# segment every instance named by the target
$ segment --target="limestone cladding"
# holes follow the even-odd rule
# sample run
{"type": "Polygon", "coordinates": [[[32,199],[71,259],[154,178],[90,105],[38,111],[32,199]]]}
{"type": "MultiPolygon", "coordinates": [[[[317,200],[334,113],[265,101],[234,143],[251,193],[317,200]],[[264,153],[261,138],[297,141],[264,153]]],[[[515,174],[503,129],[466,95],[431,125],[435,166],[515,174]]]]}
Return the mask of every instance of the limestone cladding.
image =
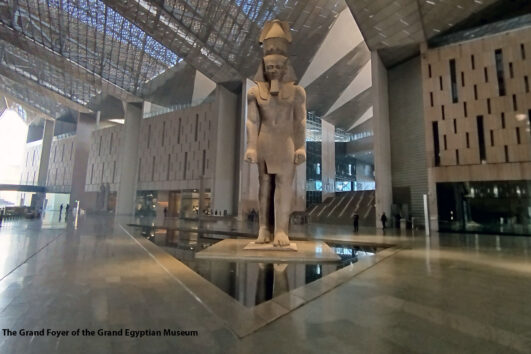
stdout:
{"type": "Polygon", "coordinates": [[[442,47],[423,50],[422,59],[423,94],[426,140],[427,162],[435,182],[484,180],[495,179],[531,179],[531,143],[530,126],[531,100],[531,28],[524,28],[442,47]]]}
{"type": "Polygon", "coordinates": [[[171,112],[151,118],[142,120],[140,131],[139,148],[139,159],[138,190],[175,190],[200,189],[200,177],[204,175],[205,189],[211,189],[214,172],[216,122],[216,109],[215,102],[211,102],[183,110],[171,112]]]}
{"type": "Polygon", "coordinates": [[[40,158],[42,147],[42,140],[26,144],[25,151],[25,160],[21,175],[20,184],[27,185],[36,185],[38,181],[39,166],[40,162],[40,158]]]}
{"type": "Polygon", "coordinates": [[[52,142],[50,153],[50,158],[48,168],[48,173],[46,183],[47,192],[61,192],[70,193],[72,182],[72,174],[74,162],[75,150],[76,146],[75,141],[76,136],[71,136],[64,138],[54,138],[52,142]]]}
{"type": "Polygon", "coordinates": [[[117,191],[118,186],[120,179],[119,166],[120,162],[119,155],[119,151],[122,141],[123,125],[117,125],[112,127],[93,131],[91,137],[91,141],[88,160],[85,190],[93,192],[99,192],[102,184],[109,184],[111,191],[117,191]]]}

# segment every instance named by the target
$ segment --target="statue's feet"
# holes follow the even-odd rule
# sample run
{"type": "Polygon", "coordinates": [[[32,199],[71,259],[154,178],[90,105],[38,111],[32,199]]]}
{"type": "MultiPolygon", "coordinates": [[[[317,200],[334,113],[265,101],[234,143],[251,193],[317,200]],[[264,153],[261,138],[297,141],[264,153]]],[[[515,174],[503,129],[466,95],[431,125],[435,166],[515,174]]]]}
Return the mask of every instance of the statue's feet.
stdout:
{"type": "Polygon", "coordinates": [[[278,247],[289,246],[290,244],[290,242],[288,236],[285,232],[281,231],[275,233],[273,243],[274,246],[280,246],[278,247]]]}
{"type": "Polygon", "coordinates": [[[255,243],[259,244],[268,243],[271,241],[271,234],[269,230],[265,227],[261,226],[263,227],[260,227],[258,236],[255,242],[255,243]]]}

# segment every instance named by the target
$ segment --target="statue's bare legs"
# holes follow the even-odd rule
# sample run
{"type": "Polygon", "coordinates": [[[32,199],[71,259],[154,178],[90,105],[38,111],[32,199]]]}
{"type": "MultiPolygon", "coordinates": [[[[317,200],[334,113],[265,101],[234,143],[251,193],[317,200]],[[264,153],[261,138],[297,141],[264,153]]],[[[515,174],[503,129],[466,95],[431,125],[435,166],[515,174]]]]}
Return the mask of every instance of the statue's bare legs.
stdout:
{"type": "Polygon", "coordinates": [[[271,236],[273,225],[273,215],[271,210],[273,207],[273,198],[272,198],[274,187],[273,185],[274,181],[274,177],[266,173],[265,166],[260,166],[259,169],[259,233],[256,243],[269,243],[271,240],[271,236]]]}
{"type": "Polygon", "coordinates": [[[275,186],[274,201],[275,207],[274,211],[275,215],[275,226],[273,244],[276,246],[289,246],[290,243],[288,238],[289,222],[293,190],[292,192],[292,185],[295,167],[294,166],[286,169],[283,173],[275,175],[275,186]]]}

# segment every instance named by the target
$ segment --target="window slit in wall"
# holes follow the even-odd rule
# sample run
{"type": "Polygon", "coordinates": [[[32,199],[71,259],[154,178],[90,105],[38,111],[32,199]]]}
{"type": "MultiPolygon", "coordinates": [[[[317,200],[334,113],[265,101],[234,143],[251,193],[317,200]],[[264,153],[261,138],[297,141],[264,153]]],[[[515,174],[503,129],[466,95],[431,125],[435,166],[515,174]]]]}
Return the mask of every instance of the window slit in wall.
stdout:
{"type": "Polygon", "coordinates": [[[185,152],[184,160],[183,173],[183,177],[184,181],[186,179],[187,167],[188,158],[188,154],[189,153],[185,152]]]}
{"type": "Polygon", "coordinates": [[[471,55],[471,67],[474,71],[475,67],[475,60],[474,55],[471,55]]]}
{"type": "Polygon", "coordinates": [[[457,128],[456,119],[453,119],[453,122],[454,134],[457,134],[457,128]]]}
{"type": "Polygon", "coordinates": [[[66,145],[64,143],[62,146],[61,158],[61,162],[65,161],[64,160],[64,156],[65,150],[66,145]]]}
{"type": "Polygon", "coordinates": [[[474,94],[474,99],[477,100],[478,98],[477,89],[477,85],[475,85],[473,86],[474,94]]]}
{"type": "Polygon", "coordinates": [[[181,128],[181,118],[179,118],[178,125],[177,141],[177,144],[180,144],[181,128]]]}
{"type": "Polygon", "coordinates": [[[105,163],[102,163],[102,168],[101,179],[101,183],[105,182],[104,181],[104,177],[105,163]]]}
{"type": "Polygon", "coordinates": [[[521,144],[520,132],[520,128],[518,127],[516,127],[516,136],[517,144],[521,144]]]}
{"type": "Polygon", "coordinates": [[[513,64],[511,61],[509,64],[509,70],[510,78],[514,78],[513,64]]]}
{"type": "Polygon", "coordinates": [[[509,162],[509,157],[508,146],[506,145],[504,145],[505,158],[505,162],[509,162]]]}
{"type": "Polygon", "coordinates": [[[432,108],[434,106],[433,97],[433,92],[430,92],[430,104],[432,108]]]}
{"type": "Polygon", "coordinates": [[[161,146],[164,146],[165,130],[166,122],[163,122],[162,134],[161,141],[161,146]]]}
{"type": "Polygon", "coordinates": [[[206,175],[205,174],[206,166],[206,150],[203,150],[202,159],[202,176],[206,175]]]}
{"type": "Polygon", "coordinates": [[[115,183],[116,167],[116,161],[114,161],[113,164],[112,182],[113,183],[115,183]]]}
{"type": "Polygon", "coordinates": [[[492,129],[490,131],[490,138],[491,146],[494,146],[494,133],[492,129]]]}
{"type": "Polygon", "coordinates": [[[517,111],[518,107],[517,109],[517,99],[515,94],[512,95],[513,109],[515,111],[517,111]]]}
{"type": "Polygon", "coordinates": [[[524,80],[525,92],[528,93],[529,93],[529,83],[528,76],[524,76],[524,80]]]}
{"type": "Polygon", "coordinates": [[[153,156],[152,163],[152,168],[151,181],[154,181],[155,168],[156,158],[157,157],[153,156]]]}
{"type": "Polygon", "coordinates": [[[456,164],[460,164],[459,157],[459,150],[456,149],[455,151],[456,157],[456,164]]]}
{"type": "Polygon", "coordinates": [[[435,166],[440,166],[440,154],[439,139],[438,126],[438,122],[432,122],[433,143],[434,145],[434,162],[435,166]]]}
{"type": "Polygon", "coordinates": [[[94,164],[92,164],[91,167],[91,171],[90,184],[93,184],[93,178],[94,168],[94,164]]]}
{"type": "Polygon", "coordinates": [[[451,86],[452,102],[454,103],[458,102],[457,82],[456,73],[456,66],[455,59],[452,59],[449,61],[450,69],[451,86]]]}
{"type": "Polygon", "coordinates": [[[167,173],[166,180],[169,180],[170,178],[170,174],[171,158],[171,154],[168,154],[167,169],[167,173]]]}
{"type": "Polygon", "coordinates": [[[151,128],[151,124],[149,124],[148,127],[147,145],[148,150],[150,146],[151,128]]]}
{"type": "Polygon", "coordinates": [[[441,114],[442,120],[445,120],[445,108],[443,104],[441,107],[441,114]]]}
{"type": "Polygon", "coordinates": [[[502,129],[505,129],[505,114],[503,113],[501,113],[501,125],[502,129]]]}
{"type": "Polygon", "coordinates": [[[141,170],[142,164],[142,160],[140,157],[138,167],[138,182],[142,181],[141,180],[141,174],[142,168],[141,170]]]}
{"type": "Polygon", "coordinates": [[[463,103],[464,117],[467,117],[467,104],[468,103],[464,102],[463,103]]]}
{"type": "Polygon", "coordinates": [[[487,110],[488,114],[491,114],[491,104],[490,99],[491,98],[487,99],[487,110]]]}
{"type": "Polygon", "coordinates": [[[523,43],[521,45],[520,43],[520,48],[521,56],[522,60],[525,60],[526,58],[525,47],[523,43]]]}
{"type": "Polygon", "coordinates": [[[109,154],[112,154],[112,150],[113,138],[113,133],[111,133],[109,147],[109,154]]]}
{"type": "Polygon", "coordinates": [[[505,85],[504,78],[503,61],[503,57],[502,50],[501,49],[497,49],[496,51],[495,49],[495,58],[496,66],[497,78],[498,84],[499,96],[505,96],[505,85]]]}
{"type": "Polygon", "coordinates": [[[484,78],[486,83],[488,83],[488,71],[486,66],[484,69],[484,78]]]}
{"type": "Polygon", "coordinates": [[[430,79],[432,77],[432,73],[431,66],[432,65],[428,64],[428,75],[430,79]]]}
{"type": "Polygon", "coordinates": [[[465,83],[464,72],[461,72],[461,82],[463,88],[465,85],[465,83]]]}
{"type": "Polygon", "coordinates": [[[486,161],[486,153],[484,137],[484,133],[483,116],[477,116],[476,122],[477,126],[478,141],[480,160],[481,162],[486,161]]]}
{"type": "Polygon", "coordinates": [[[467,133],[466,131],[466,147],[469,148],[470,148],[469,135],[468,131],[467,133]]]}
{"type": "Polygon", "coordinates": [[[439,81],[440,89],[442,92],[443,88],[443,83],[442,76],[439,76],[439,81]]]}
{"type": "Polygon", "coordinates": [[[101,155],[102,139],[103,137],[101,134],[99,141],[98,152],[98,156],[102,156],[101,155]]]}
{"type": "Polygon", "coordinates": [[[443,138],[444,150],[447,150],[447,138],[445,134],[444,133],[443,138]]]}

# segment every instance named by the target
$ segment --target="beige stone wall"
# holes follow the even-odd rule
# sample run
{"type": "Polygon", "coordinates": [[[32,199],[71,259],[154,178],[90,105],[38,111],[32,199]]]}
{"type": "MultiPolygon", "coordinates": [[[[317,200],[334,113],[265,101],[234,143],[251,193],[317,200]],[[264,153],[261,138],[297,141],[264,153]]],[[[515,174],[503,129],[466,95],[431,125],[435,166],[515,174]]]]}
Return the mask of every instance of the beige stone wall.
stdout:
{"type": "Polygon", "coordinates": [[[525,28],[456,44],[422,51],[422,72],[427,161],[432,183],[450,181],[507,180],[531,179],[531,144],[528,115],[531,108],[531,28],[525,28]],[[505,89],[505,95],[500,97],[496,66],[495,53],[499,48],[502,52],[505,89]],[[479,147],[477,117],[483,116],[485,152],[485,159],[481,161],[479,147]],[[438,123],[440,154],[440,164],[436,167],[434,150],[433,121],[438,123]],[[457,97],[457,103],[452,98],[450,60],[455,60],[457,97]]]}
{"type": "Polygon", "coordinates": [[[42,148],[42,140],[31,142],[32,143],[27,143],[25,149],[25,160],[23,168],[21,174],[20,184],[27,185],[37,185],[38,179],[40,159],[42,148]]]}
{"type": "Polygon", "coordinates": [[[72,136],[58,139],[56,137],[53,139],[50,152],[50,158],[48,168],[48,175],[46,181],[46,188],[47,192],[58,192],[69,193],[71,190],[72,180],[72,176],[75,154],[76,144],[75,142],[76,136],[72,136]]]}
{"type": "Polygon", "coordinates": [[[117,125],[108,128],[97,130],[92,133],[89,154],[85,189],[86,191],[99,192],[102,183],[109,184],[111,191],[117,191],[118,186],[120,179],[120,167],[119,150],[122,143],[123,125],[117,125]]]}

